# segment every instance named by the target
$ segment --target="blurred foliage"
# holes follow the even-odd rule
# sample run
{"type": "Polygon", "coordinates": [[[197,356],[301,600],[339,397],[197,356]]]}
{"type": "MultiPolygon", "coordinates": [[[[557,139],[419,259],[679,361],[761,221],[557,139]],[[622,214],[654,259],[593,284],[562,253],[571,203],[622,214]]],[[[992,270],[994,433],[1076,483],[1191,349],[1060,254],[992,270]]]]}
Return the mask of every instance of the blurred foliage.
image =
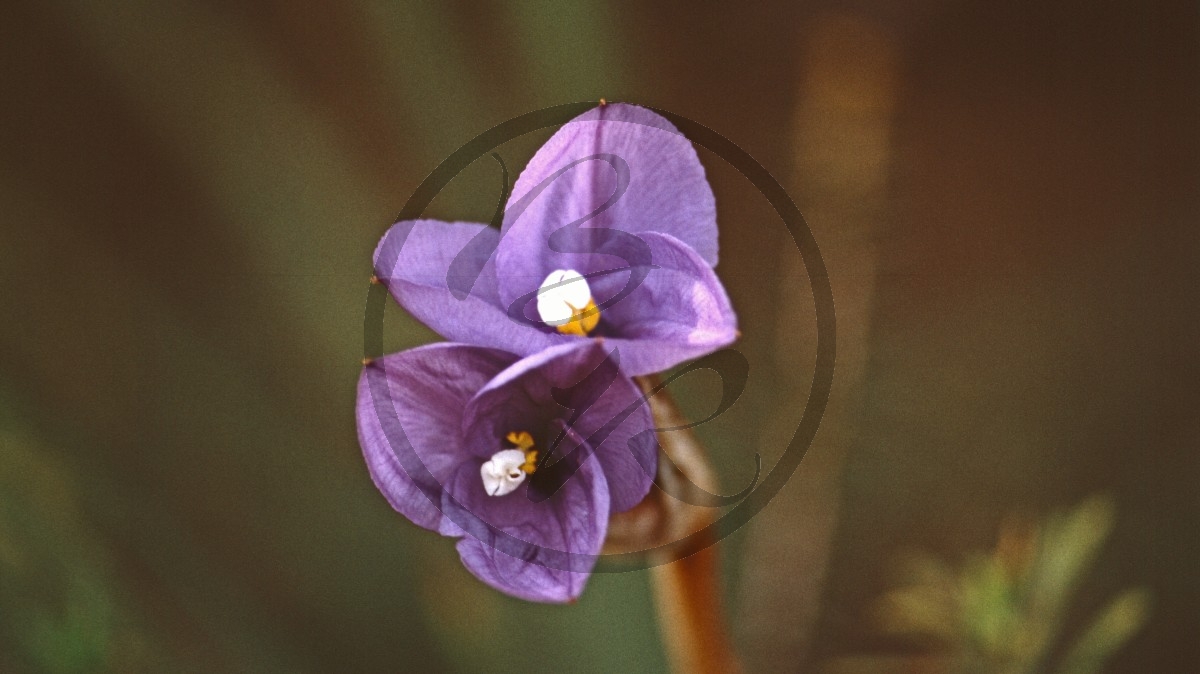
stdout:
{"type": "Polygon", "coordinates": [[[104,671],[134,672],[163,670],[169,663],[150,637],[139,613],[125,602],[107,550],[94,536],[74,493],[73,478],[35,442],[11,428],[0,428],[0,607],[0,672],[33,671],[57,674],[104,671]]]}
{"type": "MultiPolygon", "coordinates": [[[[873,621],[885,635],[916,644],[933,645],[947,656],[924,659],[916,670],[960,674],[1031,674],[1050,671],[1060,674],[1090,674],[1100,671],[1109,656],[1141,629],[1149,614],[1150,595],[1146,589],[1126,589],[1095,615],[1068,647],[1061,643],[1071,600],[1112,529],[1115,505],[1106,497],[1092,497],[1070,511],[1054,513],[1039,523],[1012,517],[1002,525],[995,550],[970,556],[958,569],[927,553],[912,552],[901,563],[902,585],[881,597],[872,608],[873,621]]],[[[904,665],[910,672],[914,667],[911,662],[904,665]]]]}

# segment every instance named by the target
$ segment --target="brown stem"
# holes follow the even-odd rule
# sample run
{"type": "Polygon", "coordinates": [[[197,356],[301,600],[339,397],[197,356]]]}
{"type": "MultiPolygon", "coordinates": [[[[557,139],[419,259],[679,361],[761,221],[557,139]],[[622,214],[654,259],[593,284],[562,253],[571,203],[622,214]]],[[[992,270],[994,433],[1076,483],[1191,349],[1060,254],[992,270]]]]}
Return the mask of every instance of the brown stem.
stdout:
{"type": "MultiPolygon", "coordinates": [[[[660,558],[652,558],[651,579],[661,635],[672,671],[682,674],[735,673],[742,671],[734,654],[722,616],[718,552],[714,541],[701,541],[695,551],[682,558],[672,559],[680,553],[654,553],[660,558]]],[[[690,505],[670,496],[655,485],[645,500],[631,511],[617,515],[611,520],[605,552],[625,552],[649,549],[679,540],[711,524],[718,514],[716,509],[690,505]]],[[[681,493],[690,482],[710,493],[718,493],[718,483],[703,448],[689,429],[659,433],[660,449],[670,461],[659,460],[658,482],[673,493],[681,493]]],[[[663,389],[649,398],[656,427],[660,428],[680,426],[688,423],[669,394],[663,389]]],[[[637,382],[647,393],[660,384],[658,377],[641,377],[637,382]]]]}

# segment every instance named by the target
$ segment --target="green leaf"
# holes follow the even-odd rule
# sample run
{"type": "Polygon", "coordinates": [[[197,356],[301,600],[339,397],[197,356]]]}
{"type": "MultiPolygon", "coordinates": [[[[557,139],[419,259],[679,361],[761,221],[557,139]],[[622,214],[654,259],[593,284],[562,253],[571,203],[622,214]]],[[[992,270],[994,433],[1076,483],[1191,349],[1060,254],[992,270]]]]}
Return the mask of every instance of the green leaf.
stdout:
{"type": "Polygon", "coordinates": [[[1144,588],[1124,591],[1099,615],[1071,647],[1058,670],[1059,674],[1090,674],[1098,671],[1115,651],[1128,641],[1145,623],[1149,615],[1151,601],[1149,592],[1144,588]]]}

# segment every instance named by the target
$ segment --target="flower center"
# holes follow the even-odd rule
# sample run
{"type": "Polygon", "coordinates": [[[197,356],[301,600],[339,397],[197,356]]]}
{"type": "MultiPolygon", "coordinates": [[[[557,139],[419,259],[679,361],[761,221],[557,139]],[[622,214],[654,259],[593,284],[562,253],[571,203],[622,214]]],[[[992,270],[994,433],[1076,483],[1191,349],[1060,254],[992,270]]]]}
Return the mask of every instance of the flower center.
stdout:
{"type": "Polygon", "coordinates": [[[517,489],[524,481],[527,475],[535,472],[538,454],[531,435],[526,431],[508,433],[506,440],[516,448],[502,450],[494,454],[489,461],[482,464],[480,472],[485,491],[491,496],[503,496],[517,489]]]}
{"type": "Polygon", "coordinates": [[[592,297],[591,291],[586,279],[576,270],[554,270],[542,283],[537,294],[537,308],[539,316],[544,323],[555,327],[560,333],[585,336],[595,329],[600,319],[600,312],[592,297]]]}

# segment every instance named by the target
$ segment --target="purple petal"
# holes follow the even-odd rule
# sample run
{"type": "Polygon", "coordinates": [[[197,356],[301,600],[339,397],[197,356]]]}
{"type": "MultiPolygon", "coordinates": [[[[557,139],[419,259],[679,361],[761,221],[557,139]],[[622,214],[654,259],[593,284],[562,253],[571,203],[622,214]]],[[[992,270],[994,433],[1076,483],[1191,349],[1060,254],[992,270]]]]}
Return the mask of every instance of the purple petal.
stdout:
{"type": "Polygon", "coordinates": [[[609,491],[603,471],[594,455],[581,462],[572,478],[549,499],[534,503],[529,497],[529,481],[512,493],[499,497],[487,496],[479,476],[479,458],[455,472],[443,496],[445,512],[466,533],[457,546],[463,563],[470,572],[489,585],[512,596],[532,601],[565,602],[580,597],[605,538],[609,513],[609,491]]]}
{"type": "Polygon", "coordinates": [[[674,236],[698,252],[708,266],[716,266],[718,254],[715,201],[693,145],[664,118],[644,108],[622,104],[613,104],[592,109],[563,126],[535,155],[516,182],[506,210],[498,256],[500,296],[507,304],[534,290],[546,275],[557,269],[573,269],[585,273],[615,265],[612,257],[592,254],[608,233],[588,230],[607,227],[630,235],[656,231],[674,236]],[[556,252],[550,247],[551,234],[572,223],[581,223],[580,230],[556,234],[559,251],[565,246],[578,252],[556,252]],[[610,200],[615,200],[599,214],[588,219],[589,215],[610,200]]]}
{"type": "MultiPolygon", "coordinates": [[[[579,339],[565,345],[554,347],[520,360],[499,374],[472,398],[463,414],[464,436],[481,458],[494,452],[500,438],[512,431],[529,430],[537,435],[554,417],[572,424],[572,430],[592,447],[603,468],[612,497],[612,512],[621,512],[639,503],[649,490],[656,467],[657,445],[652,418],[648,407],[636,385],[620,372],[618,363],[607,357],[607,342],[579,339]]],[[[554,456],[561,456],[564,448],[554,448],[554,456]]],[[[541,452],[549,449],[542,440],[541,452]]]]}
{"type": "Polygon", "coordinates": [[[738,334],[736,317],[723,286],[713,270],[691,249],[670,235],[643,233],[638,236],[650,249],[655,268],[649,269],[636,289],[607,306],[625,287],[632,272],[626,271],[590,278],[594,295],[603,308],[601,314],[606,346],[618,352],[623,371],[633,376],[658,372],[717,350],[735,341],[738,334]]]}
{"type": "Polygon", "coordinates": [[[465,450],[461,435],[462,411],[472,396],[499,372],[516,360],[515,356],[494,350],[458,344],[441,343],[417,348],[376,359],[364,368],[358,384],[356,415],[360,442],[369,471],[376,485],[395,509],[420,526],[438,531],[443,520],[440,508],[442,486],[459,465],[474,458],[465,450]]]}
{"type": "Polygon", "coordinates": [[[431,220],[399,221],[386,232],[375,252],[375,273],[399,303],[419,320],[449,340],[497,348],[520,354],[527,354],[566,340],[566,336],[541,331],[536,327],[509,318],[498,294],[494,254],[499,232],[482,224],[431,220]]]}

